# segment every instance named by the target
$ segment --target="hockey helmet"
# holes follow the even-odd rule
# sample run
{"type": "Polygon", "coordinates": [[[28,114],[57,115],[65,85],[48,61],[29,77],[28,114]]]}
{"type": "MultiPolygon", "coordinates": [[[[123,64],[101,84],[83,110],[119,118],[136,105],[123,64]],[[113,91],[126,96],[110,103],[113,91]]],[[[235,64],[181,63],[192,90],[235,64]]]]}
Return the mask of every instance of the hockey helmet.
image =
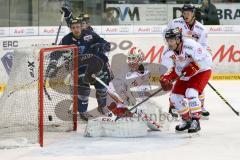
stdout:
{"type": "Polygon", "coordinates": [[[90,21],[90,16],[89,15],[85,13],[81,13],[79,17],[81,17],[84,22],[89,23],[90,21]]]}
{"type": "Polygon", "coordinates": [[[196,9],[195,6],[192,4],[184,4],[182,8],[182,12],[187,11],[192,11],[194,14],[196,9]]]}
{"type": "Polygon", "coordinates": [[[165,33],[165,39],[178,39],[182,40],[182,33],[181,29],[177,27],[177,28],[167,30],[165,33]]]}
{"type": "Polygon", "coordinates": [[[82,18],[80,17],[74,17],[76,18],[72,18],[69,23],[69,24],[71,28],[71,25],[79,23],[80,25],[82,22],[82,18]]]}

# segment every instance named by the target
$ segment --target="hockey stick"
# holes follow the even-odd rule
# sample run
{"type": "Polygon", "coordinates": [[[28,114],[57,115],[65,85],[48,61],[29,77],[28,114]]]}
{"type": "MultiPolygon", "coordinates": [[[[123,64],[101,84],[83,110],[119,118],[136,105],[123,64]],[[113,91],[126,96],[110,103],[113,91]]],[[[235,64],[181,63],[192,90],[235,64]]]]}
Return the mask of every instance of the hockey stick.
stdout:
{"type": "Polygon", "coordinates": [[[227,104],[234,113],[238,116],[239,116],[239,112],[238,111],[234,109],[234,107],[230,104],[229,103],[217,90],[213,87],[213,85],[208,82],[208,84],[213,91],[226,103],[224,104],[227,104]]]}
{"type": "MultiPolygon", "coordinates": [[[[152,94],[148,97],[134,106],[135,107],[130,108],[129,111],[131,111],[135,109],[139,106],[144,103],[157,94],[163,90],[163,88],[161,88],[159,89],[152,94]]],[[[177,78],[172,81],[173,84],[176,80],[177,80],[184,76],[184,74],[181,75],[177,78]]],[[[114,120],[116,121],[122,117],[120,117],[119,116],[114,120]]]]}
{"type": "Polygon", "coordinates": [[[47,90],[46,85],[47,79],[49,76],[49,75],[51,68],[49,68],[51,67],[47,68],[46,73],[46,77],[45,75],[43,87],[45,95],[48,97],[49,101],[53,100],[52,99],[50,95],[47,90]]]}
{"type": "MultiPolygon", "coordinates": [[[[121,103],[123,104],[124,102],[116,92],[115,92],[107,85],[100,79],[93,74],[92,77],[94,78],[105,87],[107,88],[107,92],[111,98],[112,97],[117,103],[121,103]]],[[[137,109],[137,113],[133,113],[135,114],[139,117],[140,117],[144,120],[145,120],[152,125],[153,125],[155,130],[159,130],[161,126],[161,125],[157,123],[157,122],[153,120],[146,114],[141,111],[138,111],[137,109]]],[[[118,116],[115,118],[115,122],[117,120],[118,116]]],[[[130,111],[131,110],[126,111],[129,113],[130,111]]]]}
{"type": "MultiPolygon", "coordinates": [[[[64,19],[64,11],[60,10],[61,16],[61,18],[57,33],[55,41],[53,44],[53,45],[57,45],[58,38],[60,33],[61,29],[64,19]]],[[[70,8],[71,4],[70,0],[65,0],[64,3],[65,6],[69,6],[70,8]]]]}
{"type": "Polygon", "coordinates": [[[9,91],[9,94],[7,96],[9,97],[16,92],[22,89],[31,87],[34,83],[38,81],[38,79],[36,79],[26,84],[20,86],[19,84],[19,87],[14,87],[14,90],[9,91]]]}
{"type": "Polygon", "coordinates": [[[60,31],[63,23],[64,17],[64,12],[60,10],[61,15],[61,19],[58,29],[55,41],[53,45],[57,45],[57,43],[60,31]]]}

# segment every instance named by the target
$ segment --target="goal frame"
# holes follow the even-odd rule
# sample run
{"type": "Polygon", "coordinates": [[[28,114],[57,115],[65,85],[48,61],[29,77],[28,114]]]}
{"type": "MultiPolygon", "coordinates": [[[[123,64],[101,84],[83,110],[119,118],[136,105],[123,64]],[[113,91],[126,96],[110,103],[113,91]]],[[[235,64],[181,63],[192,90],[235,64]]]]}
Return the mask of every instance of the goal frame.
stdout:
{"type": "Polygon", "coordinates": [[[51,51],[66,50],[72,49],[73,51],[73,70],[74,68],[73,75],[73,100],[73,131],[76,131],[77,129],[77,118],[78,98],[78,47],[74,45],[64,45],[66,46],[61,46],[51,47],[41,48],[39,52],[39,71],[38,75],[39,81],[38,80],[39,96],[39,106],[38,113],[39,118],[38,122],[39,134],[39,143],[41,147],[43,147],[44,141],[44,56],[47,52],[51,51]]]}

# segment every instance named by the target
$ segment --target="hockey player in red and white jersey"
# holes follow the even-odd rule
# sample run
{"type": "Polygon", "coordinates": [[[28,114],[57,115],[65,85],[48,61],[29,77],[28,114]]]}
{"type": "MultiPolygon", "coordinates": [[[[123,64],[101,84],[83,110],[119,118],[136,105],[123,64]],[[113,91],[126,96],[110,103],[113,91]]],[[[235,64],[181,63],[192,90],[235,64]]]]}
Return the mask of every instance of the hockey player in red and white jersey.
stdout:
{"type": "MultiPolygon", "coordinates": [[[[198,42],[206,49],[210,52],[212,52],[211,51],[208,46],[207,37],[208,36],[206,28],[199,22],[195,19],[195,6],[192,4],[184,4],[184,5],[182,8],[182,16],[178,18],[172,20],[168,25],[166,30],[175,28],[177,27],[181,29],[183,37],[185,38],[189,38],[193,39],[198,42]]],[[[209,115],[209,113],[204,106],[204,102],[205,98],[204,91],[199,97],[202,103],[202,118],[204,119],[208,119],[209,115]]],[[[171,105],[170,107],[170,114],[171,112],[171,105]]]]}
{"type": "Polygon", "coordinates": [[[176,131],[183,131],[188,130],[189,133],[199,132],[200,128],[200,124],[199,120],[202,109],[201,108],[201,102],[199,98],[199,94],[203,91],[210,78],[211,74],[211,70],[212,60],[211,54],[197,42],[191,39],[182,39],[182,33],[178,27],[174,29],[170,29],[165,32],[165,38],[169,48],[162,56],[162,65],[163,65],[170,69],[169,71],[160,77],[160,82],[164,90],[172,90],[170,97],[170,101],[173,106],[177,111],[177,112],[182,118],[182,124],[176,126],[176,131]],[[177,80],[175,84],[173,85],[172,81],[182,75],[185,75],[177,80]]]}
{"type": "Polygon", "coordinates": [[[167,29],[172,29],[177,27],[181,29],[183,37],[190,38],[195,40],[200,43],[203,47],[207,49],[208,47],[207,36],[207,31],[205,27],[199,22],[195,19],[195,6],[192,4],[184,4],[184,6],[182,8],[182,16],[178,18],[174,19],[168,24],[167,29]]]}

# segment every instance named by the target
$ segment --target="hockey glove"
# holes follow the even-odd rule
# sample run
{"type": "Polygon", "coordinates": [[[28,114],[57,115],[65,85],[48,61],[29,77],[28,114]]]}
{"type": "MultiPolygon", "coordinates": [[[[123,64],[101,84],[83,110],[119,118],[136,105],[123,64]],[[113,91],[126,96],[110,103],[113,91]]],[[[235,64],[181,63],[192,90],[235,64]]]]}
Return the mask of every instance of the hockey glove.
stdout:
{"type": "Polygon", "coordinates": [[[70,17],[72,13],[71,8],[68,7],[68,6],[65,6],[61,7],[61,8],[64,13],[64,17],[66,18],[69,18],[70,17]]]}
{"type": "Polygon", "coordinates": [[[98,57],[104,61],[104,63],[108,63],[109,59],[108,58],[104,53],[105,53],[104,49],[104,45],[101,43],[96,43],[92,45],[91,44],[89,51],[89,53],[94,54],[98,57]]]}
{"type": "Polygon", "coordinates": [[[172,81],[173,80],[177,78],[178,76],[175,71],[174,69],[170,72],[165,74],[160,77],[160,83],[162,87],[163,90],[166,91],[167,91],[171,90],[173,86],[172,81]]]}
{"type": "Polygon", "coordinates": [[[194,75],[199,69],[200,69],[198,65],[196,63],[192,62],[190,63],[188,63],[190,64],[186,66],[182,71],[182,72],[186,78],[187,77],[194,75]]]}
{"type": "Polygon", "coordinates": [[[111,46],[109,42],[108,42],[104,44],[103,43],[102,48],[103,52],[109,52],[111,48],[111,46]]]}

